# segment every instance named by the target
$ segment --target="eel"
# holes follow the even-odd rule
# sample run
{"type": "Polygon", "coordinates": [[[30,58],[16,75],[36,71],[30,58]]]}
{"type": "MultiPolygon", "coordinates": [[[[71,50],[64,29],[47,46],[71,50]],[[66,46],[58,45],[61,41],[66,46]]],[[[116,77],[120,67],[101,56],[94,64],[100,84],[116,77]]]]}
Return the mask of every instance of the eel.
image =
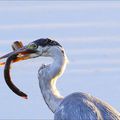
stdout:
{"type": "MultiPolygon", "coordinates": [[[[14,93],[23,98],[27,99],[27,94],[26,94],[19,89],[15,86],[11,79],[10,72],[10,67],[13,60],[14,62],[17,58],[17,55],[19,54],[14,54],[10,55],[7,59],[5,63],[4,74],[5,81],[8,86],[14,93]]],[[[12,50],[16,50],[24,45],[21,44],[23,43],[21,43],[17,41],[18,42],[14,42],[12,48],[14,49],[12,50]]]]}

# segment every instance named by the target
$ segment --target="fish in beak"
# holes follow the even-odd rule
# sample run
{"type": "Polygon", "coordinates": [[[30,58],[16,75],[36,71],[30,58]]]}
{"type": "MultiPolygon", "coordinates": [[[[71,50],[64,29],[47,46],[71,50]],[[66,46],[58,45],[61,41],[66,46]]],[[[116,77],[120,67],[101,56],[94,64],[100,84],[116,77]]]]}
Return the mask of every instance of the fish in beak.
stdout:
{"type": "Polygon", "coordinates": [[[14,51],[7,54],[1,57],[0,56],[0,60],[3,59],[7,58],[6,62],[1,62],[0,65],[5,65],[4,72],[4,76],[6,83],[11,90],[16,94],[21,97],[27,99],[27,95],[15,86],[12,81],[10,75],[10,69],[11,63],[12,63],[28,59],[30,58],[30,54],[35,53],[37,52],[34,50],[29,49],[25,46],[18,46],[19,44],[16,46],[16,49],[14,45],[13,48],[14,51]]]}
{"type": "MultiPolygon", "coordinates": [[[[36,51],[34,50],[29,49],[24,46],[24,47],[21,48],[7,54],[2,56],[1,58],[0,56],[0,60],[7,58],[12,55],[17,54],[16,60],[15,58],[14,60],[13,58],[12,63],[20,61],[25,60],[30,58],[30,54],[36,53],[36,51]]],[[[0,62],[1,67],[3,65],[5,65],[5,62],[0,62]]]]}

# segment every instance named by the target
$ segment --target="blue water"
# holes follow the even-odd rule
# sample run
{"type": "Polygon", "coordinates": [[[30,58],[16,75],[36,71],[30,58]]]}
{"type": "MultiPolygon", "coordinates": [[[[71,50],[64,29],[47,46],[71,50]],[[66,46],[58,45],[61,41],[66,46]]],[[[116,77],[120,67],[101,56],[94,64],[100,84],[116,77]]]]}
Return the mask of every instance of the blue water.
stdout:
{"type": "MultiPolygon", "coordinates": [[[[65,96],[71,93],[76,91],[80,91],[91,94],[107,102],[120,111],[120,86],[119,88],[120,80],[120,31],[120,2],[103,2],[81,2],[51,2],[45,1],[47,2],[0,2],[0,56],[12,50],[11,47],[12,42],[16,40],[21,40],[25,44],[39,38],[44,38],[48,37],[57,40],[65,48],[67,55],[69,59],[69,63],[65,72],[62,77],[58,81],[57,86],[61,94],[65,96]]],[[[30,60],[18,63],[13,65],[11,73],[13,81],[18,87],[29,95],[28,100],[24,100],[15,95],[7,86],[4,80],[3,73],[3,67],[0,68],[0,74],[1,78],[0,83],[0,107],[1,105],[0,114],[0,119],[48,119],[53,118],[53,115],[45,103],[40,92],[37,77],[37,71],[42,63],[47,63],[52,59],[40,58],[30,60]]]]}

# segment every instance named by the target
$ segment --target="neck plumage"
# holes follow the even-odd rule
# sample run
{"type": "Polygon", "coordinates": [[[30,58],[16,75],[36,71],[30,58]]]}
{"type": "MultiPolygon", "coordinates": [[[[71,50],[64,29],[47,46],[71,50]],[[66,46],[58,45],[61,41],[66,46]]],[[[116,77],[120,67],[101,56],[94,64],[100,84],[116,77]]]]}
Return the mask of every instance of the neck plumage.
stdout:
{"type": "Polygon", "coordinates": [[[65,69],[67,62],[67,58],[65,53],[63,53],[65,52],[60,50],[56,50],[49,56],[52,57],[54,61],[53,62],[52,64],[45,66],[45,65],[40,68],[39,71],[38,75],[40,88],[44,99],[46,103],[53,113],[56,109],[59,105],[63,99],[63,98],[58,91],[56,87],[56,82],[58,78],[59,77],[61,76],[65,69]]]}

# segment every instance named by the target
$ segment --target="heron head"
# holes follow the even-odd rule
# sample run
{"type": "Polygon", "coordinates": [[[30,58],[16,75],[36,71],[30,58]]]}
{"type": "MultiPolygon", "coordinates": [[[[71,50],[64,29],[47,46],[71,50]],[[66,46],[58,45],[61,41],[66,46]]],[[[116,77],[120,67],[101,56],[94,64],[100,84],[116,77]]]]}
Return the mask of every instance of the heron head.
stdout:
{"type": "Polygon", "coordinates": [[[39,39],[34,41],[30,43],[26,46],[28,50],[29,49],[35,51],[34,53],[30,53],[29,56],[31,58],[38,57],[39,56],[43,56],[47,57],[51,56],[51,52],[53,52],[57,49],[63,50],[62,49],[62,47],[57,41],[46,38],[47,39],[39,39]]]}
{"type": "Polygon", "coordinates": [[[16,59],[13,60],[13,62],[15,62],[28,59],[35,58],[40,56],[44,56],[49,57],[51,55],[51,51],[53,52],[57,49],[61,50],[62,52],[62,47],[57,41],[49,39],[50,38],[43,39],[45,38],[40,38],[42,39],[38,39],[32,42],[25,46],[23,46],[23,47],[16,50],[1,57],[0,58],[1,59],[6,58],[10,56],[15,54],[17,55],[16,59]]]}

